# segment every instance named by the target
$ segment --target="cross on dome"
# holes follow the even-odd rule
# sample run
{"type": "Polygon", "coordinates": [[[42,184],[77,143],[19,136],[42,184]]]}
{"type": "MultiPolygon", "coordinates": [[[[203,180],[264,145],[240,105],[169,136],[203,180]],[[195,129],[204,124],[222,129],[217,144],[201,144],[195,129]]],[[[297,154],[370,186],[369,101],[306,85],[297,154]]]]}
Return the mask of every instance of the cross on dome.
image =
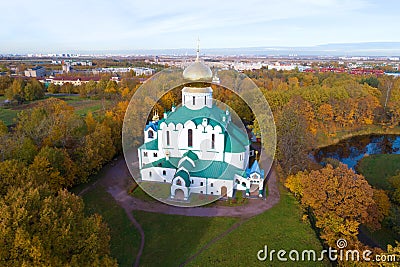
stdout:
{"type": "Polygon", "coordinates": [[[213,75],[211,69],[206,65],[202,62],[200,60],[199,44],[200,40],[198,39],[196,55],[196,61],[191,64],[184,70],[183,75],[184,79],[191,81],[211,81],[213,75]]]}

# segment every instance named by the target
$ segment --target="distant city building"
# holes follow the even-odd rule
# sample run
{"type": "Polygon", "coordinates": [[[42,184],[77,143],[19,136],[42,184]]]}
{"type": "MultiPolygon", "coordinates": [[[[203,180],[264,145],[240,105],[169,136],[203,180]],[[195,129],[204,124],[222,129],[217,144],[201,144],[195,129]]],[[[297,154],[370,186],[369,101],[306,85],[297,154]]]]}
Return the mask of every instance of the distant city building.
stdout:
{"type": "Polygon", "coordinates": [[[93,69],[93,74],[108,73],[124,73],[132,71],[135,73],[135,76],[150,76],[154,74],[155,72],[155,70],[151,68],[137,67],[111,67],[107,68],[101,68],[94,70],[93,69]]]}
{"type": "Polygon", "coordinates": [[[275,64],[268,64],[267,67],[269,69],[275,69],[279,71],[282,70],[293,70],[299,67],[297,66],[299,65],[293,64],[286,64],[278,62],[273,63],[275,64]]]}
{"type": "Polygon", "coordinates": [[[60,85],[61,86],[67,83],[77,86],[84,84],[90,81],[91,80],[98,82],[100,79],[100,77],[73,77],[62,76],[58,77],[55,77],[51,79],[47,79],[46,81],[52,83],[56,85],[60,85]]]}
{"type": "Polygon", "coordinates": [[[46,71],[45,68],[41,67],[42,66],[38,66],[33,68],[25,70],[24,74],[25,74],[26,77],[44,77],[46,75],[46,71]]]}
{"type": "Polygon", "coordinates": [[[71,70],[71,66],[69,62],[64,62],[63,60],[62,68],[62,72],[65,73],[69,73],[71,70]]]}

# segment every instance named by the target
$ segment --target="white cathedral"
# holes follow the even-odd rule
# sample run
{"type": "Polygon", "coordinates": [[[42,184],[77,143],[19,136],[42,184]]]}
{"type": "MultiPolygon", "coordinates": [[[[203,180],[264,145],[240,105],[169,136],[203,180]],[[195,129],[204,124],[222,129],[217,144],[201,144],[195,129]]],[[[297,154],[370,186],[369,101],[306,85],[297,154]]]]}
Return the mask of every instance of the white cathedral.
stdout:
{"type": "Polygon", "coordinates": [[[141,180],[170,184],[170,195],[171,199],[188,200],[192,194],[201,194],[232,197],[234,190],[245,190],[247,195],[256,190],[259,197],[263,197],[264,170],[260,169],[257,159],[248,169],[250,143],[247,133],[233,123],[229,109],[223,110],[213,104],[212,88],[207,85],[203,86],[199,81],[211,81],[213,75],[211,69],[199,60],[199,50],[195,61],[183,71],[183,77],[188,83],[182,90],[182,107],[172,106],[172,110],[164,112],[161,120],[155,112],[152,120],[146,126],[144,130],[144,144],[139,147],[138,151],[141,180]]]}

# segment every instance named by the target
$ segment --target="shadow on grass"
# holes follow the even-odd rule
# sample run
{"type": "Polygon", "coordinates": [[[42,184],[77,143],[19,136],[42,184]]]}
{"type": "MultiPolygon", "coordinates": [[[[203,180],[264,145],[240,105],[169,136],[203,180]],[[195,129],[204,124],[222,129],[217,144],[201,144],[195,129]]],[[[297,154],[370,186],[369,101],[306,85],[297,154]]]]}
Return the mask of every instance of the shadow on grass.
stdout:
{"type": "Polygon", "coordinates": [[[97,213],[101,215],[110,229],[111,238],[110,242],[111,252],[112,256],[117,259],[119,266],[133,266],[138,249],[140,245],[140,236],[139,234],[127,216],[124,209],[120,207],[111,195],[107,193],[104,187],[98,185],[86,192],[83,197],[85,205],[85,213],[90,214],[97,213]]]}
{"type": "Polygon", "coordinates": [[[195,253],[211,240],[223,232],[240,220],[236,218],[220,217],[194,217],[174,215],[169,215],[137,211],[133,211],[133,215],[142,226],[145,233],[146,239],[145,246],[141,261],[142,266],[177,266],[195,253]]]}

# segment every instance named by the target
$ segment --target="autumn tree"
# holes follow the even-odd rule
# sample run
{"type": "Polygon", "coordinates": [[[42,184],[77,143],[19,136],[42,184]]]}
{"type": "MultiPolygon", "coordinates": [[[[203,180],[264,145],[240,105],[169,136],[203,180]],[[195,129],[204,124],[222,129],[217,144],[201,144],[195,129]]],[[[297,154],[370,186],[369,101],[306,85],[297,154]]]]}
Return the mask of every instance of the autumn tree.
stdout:
{"type": "Polygon", "coordinates": [[[117,266],[116,261],[110,257],[109,241],[110,241],[109,231],[99,215],[85,216],[83,200],[65,190],[61,190],[54,194],[44,185],[35,188],[29,183],[22,187],[9,187],[5,196],[0,197],[0,266],[117,266]]]}
{"type": "Polygon", "coordinates": [[[45,182],[50,185],[51,188],[57,190],[63,188],[69,187],[73,185],[76,178],[77,171],[77,167],[75,163],[71,160],[69,154],[63,149],[44,146],[36,156],[33,163],[30,167],[30,171],[34,169],[38,171],[42,170],[46,170],[49,175],[37,175],[37,179],[41,179],[45,182]]]}
{"type": "Polygon", "coordinates": [[[115,154],[115,148],[113,144],[111,129],[104,123],[98,123],[95,128],[94,132],[89,132],[85,137],[84,145],[80,148],[79,148],[77,153],[80,161],[80,167],[78,171],[79,175],[78,176],[80,180],[79,182],[84,182],[90,174],[97,172],[103,164],[112,159],[115,154]]]}
{"type": "Polygon", "coordinates": [[[5,95],[8,100],[16,100],[18,103],[19,104],[23,102],[24,101],[23,92],[24,91],[22,91],[25,85],[23,81],[19,79],[14,79],[10,87],[5,90],[5,95]]]}
{"type": "Polygon", "coordinates": [[[67,105],[64,101],[54,98],[50,98],[41,102],[35,107],[28,111],[21,111],[18,116],[18,121],[16,129],[18,134],[28,137],[34,141],[37,146],[45,145],[68,148],[74,147],[81,137],[82,135],[83,120],[79,116],[74,113],[73,107],[67,105]]]}
{"type": "Polygon", "coordinates": [[[309,151],[313,146],[313,138],[312,134],[309,130],[309,123],[306,117],[306,110],[302,115],[301,109],[303,109],[297,100],[294,100],[287,104],[277,117],[277,158],[281,166],[285,171],[287,173],[293,173],[293,172],[305,169],[308,165],[309,161],[308,155],[309,151]]]}
{"type": "Polygon", "coordinates": [[[104,92],[106,95],[106,96],[110,97],[114,95],[118,92],[118,86],[116,82],[111,80],[110,81],[109,80],[105,89],[104,92]]]}
{"type": "MultiPolygon", "coordinates": [[[[328,164],[325,168],[308,172],[301,172],[296,174],[296,178],[291,177],[286,183],[289,188],[301,196],[301,202],[303,206],[308,208],[316,218],[316,226],[321,229],[321,237],[326,241],[328,245],[334,247],[336,241],[340,238],[344,238],[350,242],[357,243],[358,226],[362,223],[367,223],[370,215],[368,212],[371,205],[376,204],[374,200],[374,191],[362,175],[359,175],[342,163],[336,169],[328,164]]],[[[377,197],[380,198],[380,192],[377,192],[377,197]]]]}
{"type": "Polygon", "coordinates": [[[16,160],[8,160],[0,162],[0,196],[5,195],[9,187],[15,186],[16,187],[22,186],[22,185],[26,182],[25,171],[26,173],[25,164],[16,160]]]}
{"type": "Polygon", "coordinates": [[[373,198],[374,202],[370,205],[368,207],[368,212],[369,216],[367,222],[367,226],[372,230],[377,230],[381,228],[381,223],[385,217],[389,215],[389,213],[391,205],[388,195],[386,194],[384,190],[378,189],[373,189],[373,198]]]}
{"type": "Polygon", "coordinates": [[[47,91],[50,93],[54,94],[59,92],[60,91],[60,87],[59,86],[54,84],[55,83],[50,83],[48,87],[47,86],[47,91]]]}

